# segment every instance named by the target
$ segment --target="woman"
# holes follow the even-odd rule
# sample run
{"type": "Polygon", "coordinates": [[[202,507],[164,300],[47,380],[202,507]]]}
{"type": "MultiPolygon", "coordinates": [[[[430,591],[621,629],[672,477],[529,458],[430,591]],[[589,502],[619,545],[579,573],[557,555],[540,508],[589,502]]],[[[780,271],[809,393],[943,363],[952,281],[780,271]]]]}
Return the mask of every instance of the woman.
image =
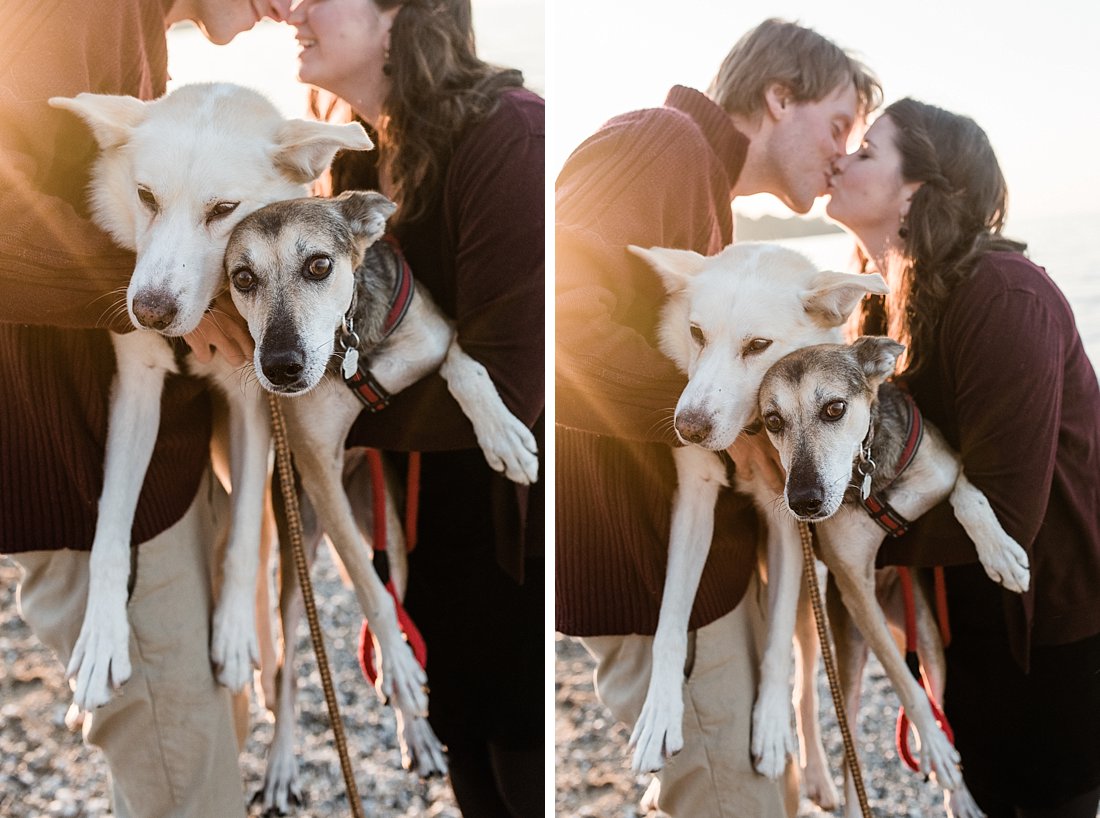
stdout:
{"type": "Polygon", "coordinates": [[[969,478],[984,491],[1007,531],[1030,553],[1032,586],[1024,595],[1009,594],[986,577],[947,502],[922,517],[907,536],[883,546],[883,564],[946,565],[951,632],[944,706],[963,759],[967,784],[987,816],[1096,816],[1100,793],[1100,609],[1096,597],[1100,578],[1100,392],[1066,300],[1045,272],[1022,255],[1025,246],[1002,237],[1007,195],[1004,179],[985,133],[972,120],[906,98],[888,107],[867,133],[859,150],[840,161],[833,178],[828,214],[853,233],[867,262],[885,275],[892,289],[884,303],[865,305],[862,331],[887,333],[908,346],[898,376],[961,455],[969,478]]]}
{"type": "MultiPolygon", "coordinates": [[[[476,56],[469,0],[303,0],[289,16],[301,44],[300,79],[337,95],[371,131],[377,150],[339,158],[333,168],[333,190],[377,188],[399,204],[389,228],[402,247],[414,276],[455,321],[464,349],[487,368],[509,409],[534,429],[542,449],[544,314],[544,140],[542,99],[522,88],[522,74],[489,66],[476,56]]],[[[423,450],[418,545],[410,555],[410,578],[405,603],[427,642],[432,726],[448,748],[451,780],[460,809],[468,816],[541,815],[544,808],[543,509],[541,481],[529,489],[513,484],[488,468],[468,422],[437,374],[398,395],[384,412],[361,416],[348,441],[390,450],[423,450]]]]}

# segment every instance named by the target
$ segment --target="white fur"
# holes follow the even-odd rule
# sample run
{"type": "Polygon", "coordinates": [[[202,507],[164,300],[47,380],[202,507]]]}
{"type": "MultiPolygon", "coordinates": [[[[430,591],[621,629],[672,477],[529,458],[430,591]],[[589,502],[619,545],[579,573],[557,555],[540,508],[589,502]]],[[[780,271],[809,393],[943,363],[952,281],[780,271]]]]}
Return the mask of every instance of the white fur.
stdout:
{"type": "MultiPolygon", "coordinates": [[[[338,148],[365,149],[372,146],[361,128],[304,122],[295,130],[260,94],[233,85],[187,85],[149,104],[131,98],[86,94],[49,101],[82,117],[96,135],[101,151],[94,168],[90,193],[95,221],[120,244],[138,254],[126,296],[130,319],[138,326],[135,304],[152,294],[171,306],[174,317],[158,330],[169,336],[192,332],[223,283],[222,257],[229,232],[243,216],[266,203],[304,193],[304,166],[321,172],[338,148]],[[140,200],[139,187],[155,197],[155,208],[140,200]],[[236,205],[219,218],[212,209],[227,202],[236,205]]],[[[130,536],[138,496],[156,439],[164,375],[176,370],[172,351],[153,333],[141,329],[125,335],[112,335],[119,369],[112,396],[105,462],[105,478],[91,558],[88,605],[69,673],[76,676],[75,702],[85,710],[104,704],[129,675],[128,623],[125,615],[130,536]]],[[[233,520],[226,554],[224,584],[214,616],[211,654],[221,683],[238,690],[249,680],[258,652],[253,605],[269,443],[267,418],[256,390],[236,381],[236,373],[218,357],[211,365],[190,367],[227,391],[232,439],[233,520]]]]}
{"type": "Polygon", "coordinates": [[[629,248],[652,264],[670,293],[659,324],[661,348],[690,379],[678,402],[674,420],[678,435],[699,445],[676,450],[678,489],[674,502],[668,566],[653,651],[653,668],[644,708],[633,734],[635,771],[660,769],[663,758],[681,748],[683,655],[690,612],[710,544],[718,482],[714,477],[716,457],[702,450],[729,449],[737,465],[737,489],[751,493],[767,523],[769,622],[758,696],[753,710],[752,751],[756,770],[774,779],[781,775],[796,744],[791,729],[790,669],[801,574],[801,555],[796,526],[788,516],[776,512],[774,500],[779,458],[763,435],[747,439],[738,435],[755,418],[758,387],[769,366],[787,352],[798,347],[839,339],[840,325],[865,293],[887,291],[881,277],[817,271],[807,259],[792,251],[770,244],[738,243],[709,258],[683,250],[629,248]]]}

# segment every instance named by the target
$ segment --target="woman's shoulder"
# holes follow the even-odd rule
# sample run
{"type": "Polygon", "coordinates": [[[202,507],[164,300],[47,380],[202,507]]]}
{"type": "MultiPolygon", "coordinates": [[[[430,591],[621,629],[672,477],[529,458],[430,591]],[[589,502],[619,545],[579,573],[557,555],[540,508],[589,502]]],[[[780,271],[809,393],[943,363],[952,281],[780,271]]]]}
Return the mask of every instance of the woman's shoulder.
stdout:
{"type": "Polygon", "coordinates": [[[1026,311],[1044,309],[1056,314],[1064,314],[1070,311],[1066,299],[1045,269],[1019,251],[989,251],[978,260],[971,276],[956,289],[948,313],[964,314],[974,305],[982,309],[999,308],[1026,311]]]}
{"type": "Polygon", "coordinates": [[[544,137],[545,131],[545,103],[542,97],[530,90],[522,87],[508,88],[501,92],[491,113],[475,127],[474,131],[486,138],[511,135],[515,136],[544,137]]]}

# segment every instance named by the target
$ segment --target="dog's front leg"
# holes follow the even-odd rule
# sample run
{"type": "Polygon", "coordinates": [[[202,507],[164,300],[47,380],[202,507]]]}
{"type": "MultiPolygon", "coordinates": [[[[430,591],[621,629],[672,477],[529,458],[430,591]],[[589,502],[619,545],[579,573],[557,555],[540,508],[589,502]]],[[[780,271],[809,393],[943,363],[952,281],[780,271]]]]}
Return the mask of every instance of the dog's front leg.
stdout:
{"type": "Polygon", "coordinates": [[[836,581],[845,605],[856,625],[878,657],[919,735],[921,743],[920,763],[923,774],[935,773],[940,784],[951,791],[960,785],[959,755],[935,720],[925,693],[910,673],[889,630],[885,616],[877,601],[875,587],[874,561],[883,536],[876,523],[862,511],[843,507],[835,516],[817,525],[822,557],[836,581]]]}
{"type": "Polygon", "coordinates": [[[81,709],[91,710],[108,702],[113,688],[118,688],[130,677],[129,630],[126,608],[131,555],[131,536],[139,495],[155,444],[159,427],[161,397],[165,372],[174,367],[170,350],[160,338],[148,332],[137,331],[123,335],[111,334],[117,361],[117,373],[112,389],[105,454],[104,486],[99,500],[97,524],[89,562],[89,585],[84,620],[66,672],[77,680],[73,699],[81,709]]]}
{"type": "Polygon", "coordinates": [[[753,710],[752,739],[751,746],[755,770],[774,780],[782,775],[789,756],[797,751],[791,720],[791,702],[790,674],[792,658],[792,647],[802,575],[802,558],[797,524],[791,516],[773,502],[767,505],[763,515],[767,526],[768,600],[768,622],[758,696],[753,710]]]}
{"type": "Polygon", "coordinates": [[[485,367],[463,351],[456,338],[452,339],[439,373],[446,381],[450,392],[473,426],[478,443],[492,469],[505,474],[510,480],[522,484],[534,483],[538,476],[538,449],[534,436],[524,423],[512,414],[502,400],[485,367]]]}
{"type": "MultiPolygon", "coordinates": [[[[835,810],[838,803],[838,794],[833,782],[820,730],[819,702],[817,691],[817,660],[820,648],[809,590],[803,582],[800,588],[796,618],[797,668],[796,681],[797,701],[796,716],[800,740],[803,788],[806,796],[825,811],[835,810]]],[[[824,580],[824,571],[819,571],[822,585],[824,580]]]]}
{"type": "MultiPolygon", "coordinates": [[[[380,670],[378,677],[379,692],[409,721],[423,717],[427,712],[426,676],[400,632],[393,600],[374,570],[370,550],[359,533],[342,482],[345,437],[361,407],[350,391],[336,392],[321,390],[283,401],[288,433],[303,486],[317,512],[321,524],[337,551],[351,579],[364,614],[369,622],[376,644],[380,670]]],[[[424,729],[430,732],[425,721],[424,729]]]]}
{"type": "Polygon", "coordinates": [[[212,378],[225,388],[228,407],[232,488],[230,530],[224,560],[223,581],[213,620],[211,647],[211,658],[216,669],[218,681],[233,691],[240,691],[249,680],[259,661],[259,648],[255,617],[255,594],[270,449],[270,426],[266,403],[254,384],[238,384],[235,370],[221,358],[215,358],[212,378]]]}
{"type": "Polygon", "coordinates": [[[634,749],[633,767],[636,772],[659,770],[663,765],[663,756],[675,754],[683,747],[682,731],[684,671],[687,653],[687,631],[694,599],[710,547],[714,524],[714,511],[719,489],[728,484],[724,467],[715,453],[693,446],[684,446],[673,451],[678,483],[673,502],[667,567],[657,629],[654,639],[651,674],[644,705],[629,742],[634,749]]]}

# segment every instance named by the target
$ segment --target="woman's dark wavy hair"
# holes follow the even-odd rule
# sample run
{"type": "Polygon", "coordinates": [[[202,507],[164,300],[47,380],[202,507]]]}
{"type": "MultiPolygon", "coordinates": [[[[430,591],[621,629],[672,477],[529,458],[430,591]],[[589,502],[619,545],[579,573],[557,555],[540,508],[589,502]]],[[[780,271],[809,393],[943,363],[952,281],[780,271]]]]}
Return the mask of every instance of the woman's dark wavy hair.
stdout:
{"type": "MultiPolygon", "coordinates": [[[[477,57],[470,0],[372,0],[383,12],[399,6],[391,31],[387,68],[393,87],[383,105],[381,119],[369,127],[378,151],[342,153],[332,167],[333,192],[368,183],[376,187],[379,163],[388,163],[394,185],[393,198],[401,205],[391,222],[412,222],[424,216],[441,190],[444,171],[465,129],[488,116],[494,109],[503,90],[524,85],[521,71],[492,66],[477,57]]],[[[325,107],[314,97],[314,111],[329,120],[337,115],[338,107],[331,102],[325,107]]]]}
{"type": "Polygon", "coordinates": [[[901,282],[883,302],[879,299],[865,299],[860,322],[860,332],[889,335],[907,346],[901,366],[902,374],[915,375],[934,351],[934,334],[950,293],[973,274],[977,262],[986,253],[997,250],[1023,251],[1026,245],[1001,236],[1007,212],[1007,186],[987,134],[971,119],[906,97],[883,110],[897,128],[896,145],[901,155],[903,180],[923,183],[913,196],[900,235],[902,241],[901,282]]]}

